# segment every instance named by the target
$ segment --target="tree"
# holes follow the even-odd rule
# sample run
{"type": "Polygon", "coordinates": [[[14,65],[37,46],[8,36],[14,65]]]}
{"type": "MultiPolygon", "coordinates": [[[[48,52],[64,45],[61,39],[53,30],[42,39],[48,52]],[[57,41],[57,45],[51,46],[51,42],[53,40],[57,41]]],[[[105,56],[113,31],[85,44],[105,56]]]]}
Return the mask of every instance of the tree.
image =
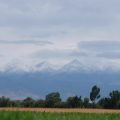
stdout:
{"type": "Polygon", "coordinates": [[[117,108],[115,109],[120,108],[120,92],[116,90],[117,91],[113,91],[109,94],[111,102],[110,101],[111,104],[112,109],[113,108],[117,108]]]}
{"type": "Polygon", "coordinates": [[[30,97],[27,97],[27,98],[23,100],[23,106],[26,107],[34,107],[34,105],[35,101],[30,97]]]}
{"type": "Polygon", "coordinates": [[[45,106],[45,100],[40,99],[39,101],[38,99],[35,103],[35,107],[37,107],[44,108],[45,106]]]}
{"type": "Polygon", "coordinates": [[[0,99],[0,107],[6,107],[10,106],[10,99],[4,96],[3,95],[0,99]]]}
{"type": "Polygon", "coordinates": [[[56,108],[67,108],[68,106],[67,107],[67,102],[64,102],[62,101],[57,103],[53,106],[56,108]]]}
{"type": "Polygon", "coordinates": [[[46,97],[46,107],[55,107],[55,103],[56,104],[60,102],[61,102],[60,93],[56,92],[55,92],[48,94],[46,97]]]}
{"type": "Polygon", "coordinates": [[[74,97],[69,97],[67,100],[68,107],[73,108],[75,108],[80,107],[81,101],[82,103],[81,97],[73,96],[74,97]]]}
{"type": "Polygon", "coordinates": [[[11,102],[11,106],[9,107],[24,107],[22,103],[22,100],[11,100],[13,101],[9,101],[11,102]]]}
{"type": "Polygon", "coordinates": [[[110,109],[111,107],[111,99],[109,98],[103,98],[99,100],[98,104],[99,104],[101,108],[110,109]]]}
{"type": "Polygon", "coordinates": [[[84,102],[83,103],[85,108],[89,107],[89,98],[84,98],[84,102]]]}
{"type": "Polygon", "coordinates": [[[116,90],[117,91],[113,91],[109,93],[109,98],[104,98],[99,101],[100,107],[101,105],[104,109],[105,108],[109,109],[107,108],[112,109],[119,109],[120,107],[120,92],[116,90]]]}
{"type": "Polygon", "coordinates": [[[93,104],[93,108],[94,107],[96,100],[100,98],[100,88],[95,85],[96,86],[93,86],[91,91],[90,94],[90,100],[91,100],[93,104]]]}

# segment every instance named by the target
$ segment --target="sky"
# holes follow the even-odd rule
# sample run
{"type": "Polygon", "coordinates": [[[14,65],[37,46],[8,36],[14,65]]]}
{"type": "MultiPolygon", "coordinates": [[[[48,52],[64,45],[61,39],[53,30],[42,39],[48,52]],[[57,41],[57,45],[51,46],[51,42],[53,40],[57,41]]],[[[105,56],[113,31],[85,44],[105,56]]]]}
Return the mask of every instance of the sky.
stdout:
{"type": "Polygon", "coordinates": [[[26,65],[31,66],[40,62],[45,61],[58,66],[61,66],[66,63],[75,59],[79,60],[84,64],[88,65],[88,64],[92,66],[93,64],[98,65],[103,68],[107,66],[111,66],[116,68],[120,68],[120,32],[119,34],[120,28],[120,0],[0,0],[0,69],[2,69],[7,65],[11,64],[22,65],[26,65]]]}

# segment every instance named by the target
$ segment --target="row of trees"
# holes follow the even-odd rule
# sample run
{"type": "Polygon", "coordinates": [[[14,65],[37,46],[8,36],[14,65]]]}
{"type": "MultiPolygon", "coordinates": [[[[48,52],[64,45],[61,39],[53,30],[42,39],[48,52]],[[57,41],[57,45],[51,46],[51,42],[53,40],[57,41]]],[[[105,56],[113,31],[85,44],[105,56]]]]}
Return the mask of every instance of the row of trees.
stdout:
{"type": "Polygon", "coordinates": [[[84,98],[76,96],[68,97],[66,101],[62,101],[61,96],[60,98],[60,93],[56,92],[51,93],[46,96],[45,100],[41,99],[37,100],[32,99],[34,98],[28,97],[23,100],[10,100],[9,98],[3,97],[0,98],[0,107],[28,107],[45,108],[95,108],[116,109],[120,109],[120,92],[118,91],[114,91],[110,92],[109,97],[101,98],[100,100],[100,88],[96,86],[93,86],[90,93],[90,97],[88,98],[84,98]]]}

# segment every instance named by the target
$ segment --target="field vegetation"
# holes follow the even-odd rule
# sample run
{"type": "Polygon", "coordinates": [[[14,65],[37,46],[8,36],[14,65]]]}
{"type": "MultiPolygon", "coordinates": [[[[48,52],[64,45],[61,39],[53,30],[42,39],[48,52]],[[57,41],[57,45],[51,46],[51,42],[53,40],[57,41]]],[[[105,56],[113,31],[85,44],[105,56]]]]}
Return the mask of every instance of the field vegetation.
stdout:
{"type": "Polygon", "coordinates": [[[27,112],[13,111],[15,112],[11,111],[0,111],[0,119],[3,120],[119,120],[120,118],[120,114],[99,114],[95,113],[97,114],[93,113],[95,114],[87,113],[53,113],[37,112],[27,112]]]}

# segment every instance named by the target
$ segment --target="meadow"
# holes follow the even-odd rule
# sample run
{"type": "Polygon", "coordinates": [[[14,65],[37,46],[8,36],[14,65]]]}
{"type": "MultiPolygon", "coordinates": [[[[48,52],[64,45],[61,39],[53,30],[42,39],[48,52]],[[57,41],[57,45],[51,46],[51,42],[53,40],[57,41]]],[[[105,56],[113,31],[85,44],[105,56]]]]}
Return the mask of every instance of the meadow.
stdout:
{"type": "Polygon", "coordinates": [[[20,111],[0,111],[0,120],[120,120],[120,114],[116,113],[56,113],[40,112],[20,111]]]}

